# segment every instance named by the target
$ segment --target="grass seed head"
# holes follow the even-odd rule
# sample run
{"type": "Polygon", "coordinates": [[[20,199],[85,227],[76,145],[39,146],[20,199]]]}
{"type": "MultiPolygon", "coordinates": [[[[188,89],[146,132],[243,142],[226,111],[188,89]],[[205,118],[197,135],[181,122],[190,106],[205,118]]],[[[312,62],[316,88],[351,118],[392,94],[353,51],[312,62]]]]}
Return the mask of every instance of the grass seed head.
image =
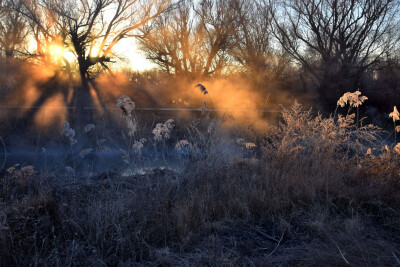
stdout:
{"type": "Polygon", "coordinates": [[[258,146],[254,143],[249,142],[245,144],[247,150],[253,149],[257,147],[258,146]]]}
{"type": "Polygon", "coordinates": [[[121,95],[116,101],[117,102],[117,106],[120,108],[123,117],[131,117],[131,114],[132,112],[135,108],[135,104],[129,97],[125,95],[121,95]]]}
{"type": "Polygon", "coordinates": [[[138,154],[140,154],[145,142],[148,141],[144,138],[143,138],[139,141],[135,140],[133,145],[132,146],[133,151],[138,154]]]}
{"type": "Polygon", "coordinates": [[[398,111],[396,106],[394,106],[394,108],[393,113],[392,111],[389,115],[389,117],[393,119],[393,122],[395,122],[399,120],[400,120],[400,115],[398,111]]]}
{"type": "Polygon", "coordinates": [[[94,150],[90,148],[87,149],[85,149],[80,152],[79,155],[82,159],[84,158],[94,150]]]}
{"type": "Polygon", "coordinates": [[[191,144],[186,140],[181,140],[177,142],[175,146],[176,151],[177,150],[181,150],[186,147],[189,147],[191,144]]]}
{"type": "Polygon", "coordinates": [[[162,123],[158,123],[152,132],[156,141],[168,140],[170,138],[172,129],[174,128],[174,120],[172,119],[168,119],[164,124],[162,123]]]}
{"type": "Polygon", "coordinates": [[[93,124],[89,124],[87,125],[86,125],[84,129],[85,133],[89,133],[91,130],[95,129],[95,125],[93,124]]]}
{"type": "Polygon", "coordinates": [[[197,84],[195,87],[200,89],[200,92],[204,94],[205,95],[209,94],[208,93],[208,92],[205,86],[201,84],[197,84]]]}
{"type": "Polygon", "coordinates": [[[73,145],[78,142],[77,141],[74,137],[75,137],[75,129],[74,131],[71,127],[70,129],[70,125],[68,121],[65,121],[64,124],[64,128],[61,134],[63,135],[69,139],[71,145],[73,145]]]}
{"type": "Polygon", "coordinates": [[[396,143],[398,144],[394,147],[394,151],[398,154],[400,154],[400,143],[396,143]]]}
{"type": "Polygon", "coordinates": [[[366,101],[368,98],[366,96],[362,96],[360,91],[358,91],[351,93],[352,92],[347,92],[338,100],[337,105],[343,107],[348,104],[352,107],[357,107],[362,105],[364,101],[366,101]]]}

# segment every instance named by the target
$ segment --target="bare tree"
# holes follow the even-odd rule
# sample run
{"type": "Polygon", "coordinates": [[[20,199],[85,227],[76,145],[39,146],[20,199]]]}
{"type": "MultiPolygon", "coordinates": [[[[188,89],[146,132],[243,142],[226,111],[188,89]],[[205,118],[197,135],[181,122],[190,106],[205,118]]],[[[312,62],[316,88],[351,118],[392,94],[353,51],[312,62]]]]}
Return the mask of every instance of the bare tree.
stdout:
{"type": "MultiPolygon", "coordinates": [[[[52,52],[51,50],[57,47],[61,50],[66,46],[65,21],[58,21],[55,12],[45,7],[43,2],[34,0],[9,0],[13,2],[13,9],[26,18],[27,23],[29,30],[28,37],[33,39],[32,45],[36,48],[32,49],[26,49],[24,54],[28,57],[39,61],[46,65],[54,64],[52,52]]],[[[58,63],[62,62],[62,58],[60,58],[58,63]]]]}
{"type": "Polygon", "coordinates": [[[195,75],[201,73],[201,67],[197,59],[199,55],[196,55],[202,46],[201,34],[193,34],[196,29],[195,21],[193,17],[192,1],[184,1],[173,11],[158,18],[151,29],[146,27],[142,29],[143,33],[143,37],[140,41],[140,47],[145,53],[147,58],[160,66],[160,68],[170,74],[187,75],[191,73],[195,75]]]}
{"type": "Polygon", "coordinates": [[[231,47],[230,53],[238,63],[242,66],[244,70],[252,75],[252,79],[257,81],[257,83],[275,80],[282,75],[285,70],[288,66],[286,58],[277,49],[272,47],[271,24],[271,17],[265,6],[257,2],[249,0],[242,0],[240,1],[235,1],[232,7],[235,13],[235,20],[234,43],[231,47]]]}
{"type": "Polygon", "coordinates": [[[26,43],[26,37],[28,33],[26,22],[19,12],[15,11],[15,8],[20,9],[21,7],[21,3],[17,2],[14,9],[13,3],[9,0],[4,0],[0,2],[0,52],[4,53],[5,57],[8,58],[15,56],[18,51],[20,52],[23,47],[26,43]]]}
{"type": "Polygon", "coordinates": [[[74,105],[78,108],[78,112],[86,114],[87,120],[91,119],[90,115],[83,111],[83,107],[90,106],[92,102],[90,94],[90,83],[94,77],[93,70],[99,66],[106,69],[116,55],[114,48],[123,38],[136,37],[139,33],[137,29],[149,23],[161,14],[168,11],[174,7],[173,0],[67,0],[63,1],[53,0],[22,0],[24,9],[20,12],[30,20],[37,46],[37,54],[44,57],[47,53],[46,49],[51,43],[55,43],[72,52],[76,57],[81,85],[75,92],[73,99],[74,105]]]}
{"type": "Polygon", "coordinates": [[[172,7],[170,0],[68,0],[64,1],[50,0],[24,0],[25,5],[25,15],[35,23],[38,30],[34,35],[38,37],[36,42],[40,43],[40,37],[50,37],[54,42],[54,39],[61,38],[67,48],[72,50],[76,56],[79,67],[79,70],[83,83],[91,78],[90,72],[90,68],[98,64],[106,68],[106,63],[111,62],[111,58],[115,55],[113,50],[116,44],[125,38],[137,36],[136,30],[172,7]]]}
{"type": "Polygon", "coordinates": [[[358,86],[358,83],[363,72],[378,62],[382,57],[393,45],[397,41],[393,36],[398,19],[398,0],[378,0],[374,1],[354,0],[293,0],[277,2],[271,0],[267,3],[273,22],[272,32],[281,45],[307,72],[311,73],[315,80],[321,100],[331,100],[338,97],[339,90],[348,90],[358,86]]]}
{"type": "Polygon", "coordinates": [[[183,1],[176,10],[159,18],[153,28],[146,28],[142,30],[146,33],[140,41],[140,47],[146,53],[147,58],[159,65],[163,70],[170,74],[182,75],[192,77],[217,75],[222,73],[227,64],[228,49],[231,43],[234,29],[234,21],[233,12],[230,5],[234,1],[226,0],[221,1],[211,0],[204,0],[196,5],[191,1],[183,1]]]}
{"type": "Polygon", "coordinates": [[[222,72],[222,68],[228,61],[228,53],[218,53],[221,51],[223,52],[228,50],[231,43],[231,36],[235,28],[234,21],[234,13],[230,6],[234,1],[226,0],[215,1],[211,0],[204,0],[200,2],[200,7],[194,11],[200,16],[200,22],[207,37],[206,47],[207,55],[203,73],[207,75],[213,72],[218,73],[222,72]]]}

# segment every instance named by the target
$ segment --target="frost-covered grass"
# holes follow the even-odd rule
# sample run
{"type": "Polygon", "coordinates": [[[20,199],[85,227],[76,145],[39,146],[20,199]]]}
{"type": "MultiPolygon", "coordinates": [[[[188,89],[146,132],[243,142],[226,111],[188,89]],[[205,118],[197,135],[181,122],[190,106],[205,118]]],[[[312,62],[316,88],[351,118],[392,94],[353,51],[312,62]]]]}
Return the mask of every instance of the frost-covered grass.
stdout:
{"type": "MultiPolygon", "coordinates": [[[[50,172],[39,172],[32,168],[15,166],[3,173],[0,183],[0,262],[2,266],[48,265],[53,266],[152,265],[181,266],[220,265],[291,266],[295,265],[336,266],[346,265],[389,266],[399,264],[400,252],[400,145],[388,143],[381,139],[386,133],[376,126],[364,124],[364,119],[359,117],[361,106],[366,99],[357,92],[344,95],[338,103],[338,108],[329,118],[303,110],[297,102],[289,109],[284,109],[279,125],[268,125],[268,130],[256,138],[245,129],[225,130],[222,119],[212,118],[205,103],[204,117],[189,124],[184,134],[176,136],[176,122],[172,120],[156,122],[147,136],[140,129],[141,123],[135,115],[135,104],[125,95],[116,102],[126,122],[125,147],[121,147],[121,163],[135,170],[143,158],[142,151],[147,148],[157,152],[161,161],[169,162],[172,154],[182,167],[178,170],[163,168],[146,169],[126,175],[112,171],[86,177],[76,176],[74,166],[68,166],[70,175],[60,176],[50,172]]],[[[66,124],[63,133],[69,146],[71,157],[84,159],[91,153],[108,149],[105,140],[97,138],[94,147],[86,147],[80,151],[73,150],[78,141],[72,125],[66,124]]],[[[82,135],[96,132],[96,125],[87,125],[82,135]]],[[[202,93],[207,92],[205,88],[199,87],[202,93]]],[[[400,115],[392,113],[393,120],[400,115]]]]}

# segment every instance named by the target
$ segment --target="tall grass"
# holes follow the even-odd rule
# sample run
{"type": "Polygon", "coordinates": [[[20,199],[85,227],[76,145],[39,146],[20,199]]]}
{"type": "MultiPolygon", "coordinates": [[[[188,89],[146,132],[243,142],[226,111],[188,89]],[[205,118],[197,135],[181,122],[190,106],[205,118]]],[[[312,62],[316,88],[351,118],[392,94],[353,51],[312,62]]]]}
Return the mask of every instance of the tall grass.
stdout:
{"type": "MultiPolygon", "coordinates": [[[[160,151],[165,160],[175,151],[182,167],[180,171],[160,168],[126,177],[116,172],[108,172],[89,177],[61,177],[51,173],[41,174],[30,168],[10,167],[0,181],[1,190],[0,211],[0,262],[2,266],[48,265],[55,266],[150,265],[185,266],[216,265],[289,266],[298,265],[337,266],[341,265],[388,266],[397,264],[400,256],[400,175],[399,171],[400,155],[396,144],[388,145],[381,140],[382,130],[373,125],[366,125],[349,109],[344,115],[339,112],[327,118],[303,109],[297,101],[290,109],[284,109],[279,125],[270,126],[257,145],[249,142],[254,136],[241,129],[233,134],[224,129],[222,122],[208,114],[190,124],[184,136],[174,136],[172,120],[157,124],[153,130],[153,140],[134,134],[121,160],[130,164],[145,146],[154,146],[155,151],[160,151]]],[[[138,127],[140,123],[129,116],[133,109],[124,115],[138,127]]]]}

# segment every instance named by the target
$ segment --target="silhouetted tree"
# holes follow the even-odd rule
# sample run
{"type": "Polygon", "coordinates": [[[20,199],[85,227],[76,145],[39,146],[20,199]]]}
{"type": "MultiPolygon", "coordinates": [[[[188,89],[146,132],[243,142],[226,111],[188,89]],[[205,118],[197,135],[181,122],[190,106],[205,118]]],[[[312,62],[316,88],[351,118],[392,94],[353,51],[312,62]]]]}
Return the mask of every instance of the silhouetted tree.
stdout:
{"type": "Polygon", "coordinates": [[[140,33],[135,30],[145,25],[161,14],[173,8],[172,0],[67,0],[63,1],[53,0],[22,0],[24,9],[20,12],[30,20],[37,46],[37,54],[44,56],[48,53],[44,50],[52,43],[58,45],[73,52],[75,56],[78,67],[81,86],[74,92],[73,105],[77,107],[78,111],[85,120],[91,121],[91,113],[83,108],[91,105],[90,83],[93,78],[92,70],[99,66],[108,69],[107,64],[111,63],[115,53],[114,48],[122,39],[136,36],[140,33]]]}
{"type": "Polygon", "coordinates": [[[208,76],[221,74],[228,63],[228,49],[231,43],[234,29],[234,15],[230,4],[235,1],[225,0],[220,1],[212,0],[204,0],[197,4],[192,1],[183,1],[176,10],[158,18],[153,28],[143,28],[144,36],[140,41],[140,47],[145,52],[146,57],[161,67],[161,69],[170,74],[174,74],[182,76],[191,77],[208,76]]]}
{"type": "Polygon", "coordinates": [[[381,60],[382,56],[389,50],[397,40],[394,36],[395,27],[398,21],[398,1],[388,0],[367,1],[361,0],[301,0],[277,1],[269,0],[267,4],[273,22],[272,33],[281,46],[308,72],[313,76],[321,100],[331,103],[345,90],[350,90],[356,88],[362,74],[369,68],[381,60]]]}
{"type": "Polygon", "coordinates": [[[234,9],[235,19],[234,41],[229,52],[232,56],[241,66],[245,71],[251,74],[252,80],[258,83],[262,83],[274,81],[281,78],[285,70],[289,65],[286,58],[277,48],[273,48],[272,44],[271,23],[271,17],[265,6],[255,1],[247,0],[238,0],[230,7],[234,9]]]}
{"type": "Polygon", "coordinates": [[[2,0],[0,3],[0,52],[4,53],[6,58],[14,57],[17,52],[22,52],[23,47],[26,43],[26,39],[28,32],[26,22],[22,16],[18,11],[21,7],[21,2],[12,3],[10,0],[2,0]]]}

